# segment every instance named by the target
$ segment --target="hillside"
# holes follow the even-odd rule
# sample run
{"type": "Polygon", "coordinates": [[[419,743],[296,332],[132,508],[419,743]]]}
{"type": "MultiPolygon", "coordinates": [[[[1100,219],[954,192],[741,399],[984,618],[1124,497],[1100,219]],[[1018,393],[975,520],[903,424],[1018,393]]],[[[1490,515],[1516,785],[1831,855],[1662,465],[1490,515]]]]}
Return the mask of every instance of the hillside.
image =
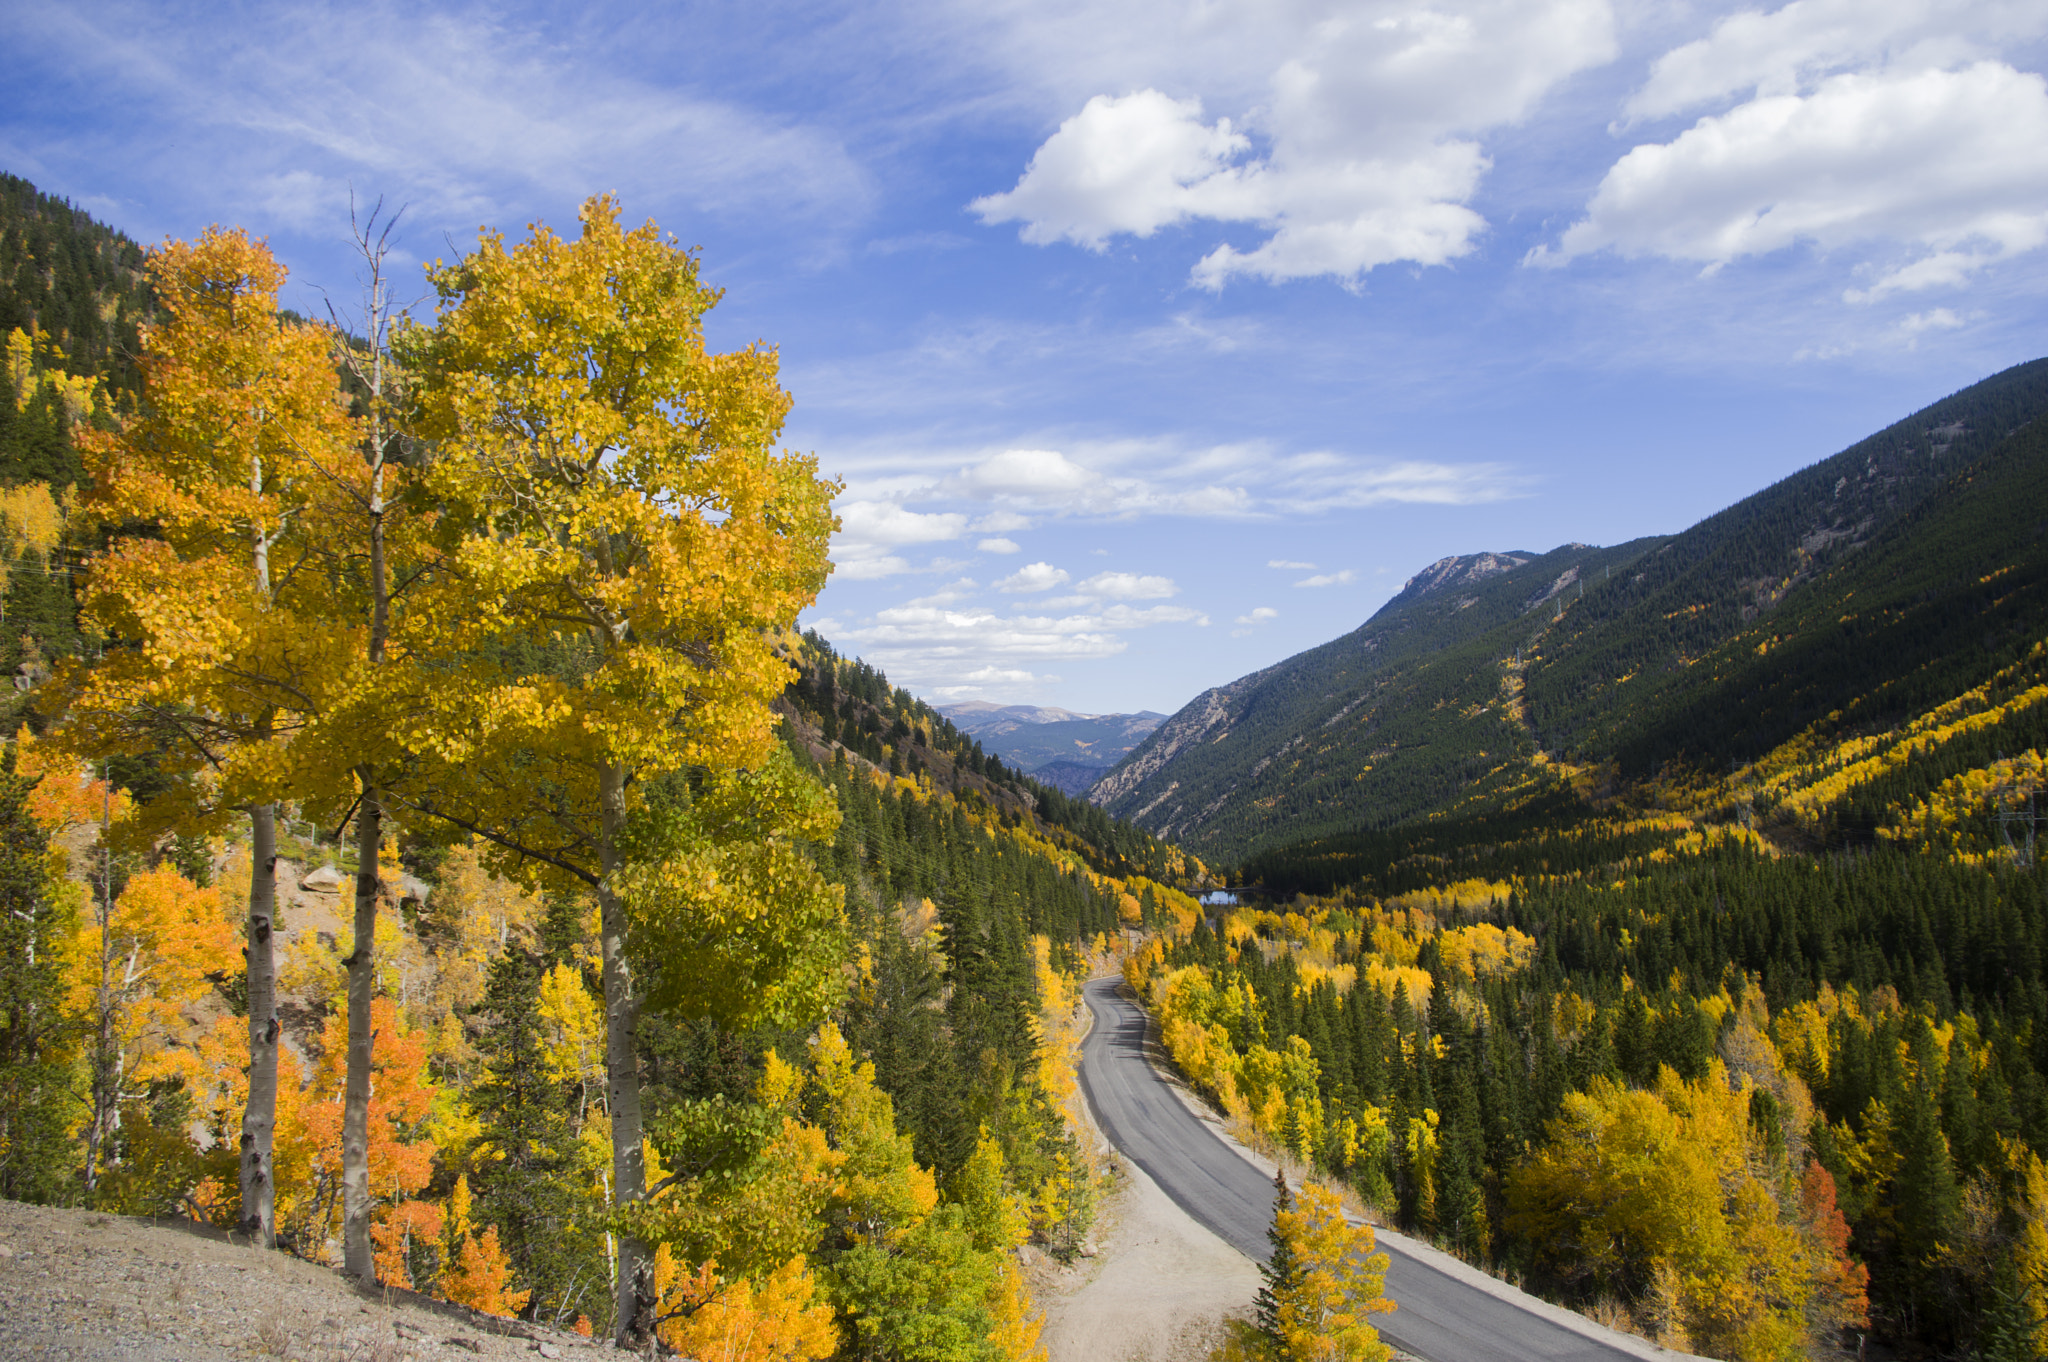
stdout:
{"type": "MultiPolygon", "coordinates": [[[[625,1013],[609,1013],[596,880],[569,874],[561,845],[492,861],[509,823],[459,823],[422,799],[391,808],[377,875],[358,862],[361,799],[330,810],[273,786],[276,845],[258,854],[248,806],[220,799],[218,763],[186,784],[153,734],[108,754],[79,732],[106,711],[220,715],[189,694],[81,701],[80,677],[114,673],[144,649],[152,623],[119,616],[84,648],[71,577],[118,533],[169,554],[211,552],[149,520],[95,526],[79,505],[74,439],[88,423],[116,429],[121,458],[91,464],[106,499],[156,453],[220,414],[217,394],[165,401],[194,336],[292,340],[308,409],[356,418],[333,333],[276,313],[265,248],[219,232],[179,258],[181,295],[245,301],[147,333],[160,355],[131,401],[137,318],[148,306],[132,242],[12,180],[0,197],[0,248],[14,268],[0,483],[9,666],[0,783],[0,1089],[0,1200],[240,1226],[252,1032],[275,1046],[277,1101],[268,1177],[278,1248],[312,1263],[339,1267],[344,1235],[369,1251],[379,1283],[535,1323],[612,1333],[655,1327],[671,1349],[706,1356],[726,1311],[749,1299],[802,1323],[811,1357],[931,1322],[1020,1358],[1032,1343],[1023,1243],[1070,1261],[1088,1237],[1103,1168],[1075,1133],[1076,990],[1125,932],[1190,914],[1202,864],[1097,808],[1029,780],[868,666],[786,633],[798,607],[716,619],[760,663],[747,676],[714,646],[690,663],[751,694],[720,720],[779,740],[735,771],[714,743],[671,766],[700,704],[607,694],[610,716],[642,703],[659,758],[620,788],[629,825],[606,834],[639,871],[633,965],[690,955],[666,990],[642,974],[625,1013]],[[656,1245],[645,1319],[613,1317],[629,1239],[656,1245]],[[615,1136],[627,1118],[646,1134],[628,1147],[651,1168],[645,1197],[617,1177],[615,1136]],[[343,1149],[346,1092],[375,1069],[366,1144],[343,1149]],[[867,1269],[871,1234],[921,1267],[917,1280],[867,1269]],[[344,1165],[360,1150],[368,1200],[345,1226],[344,1165]],[[350,884],[376,907],[374,943],[342,908],[350,884]],[[802,1002],[776,996],[768,979],[803,979],[802,1002]],[[249,959],[276,961],[274,1002],[249,959]],[[49,666],[68,653],[78,666],[54,684],[49,666]],[[835,1208],[873,1196],[856,1225],[835,1208]],[[269,871],[289,876],[270,909],[269,871]]],[[[601,669],[555,621],[441,649],[435,668],[477,661],[544,682],[560,703],[601,669]]],[[[164,474],[198,515],[219,505],[220,468],[195,459],[164,474]]],[[[536,796],[556,830],[588,814],[571,775],[536,796]]],[[[223,737],[259,762],[280,758],[294,736],[268,727],[223,737]]],[[[529,733],[480,750],[524,767],[561,751],[529,733]]],[[[346,559],[359,542],[296,513],[276,520],[346,559]]],[[[671,544],[682,516],[672,499],[647,517],[640,547],[671,544]]],[[[787,549],[792,582],[823,574],[823,535],[787,549]]],[[[666,334],[687,330],[694,300],[670,272],[666,334]]],[[[259,618],[305,604],[272,578],[259,618]]],[[[829,490],[791,464],[790,504],[829,490]]],[[[612,527],[590,555],[616,567],[627,540],[612,527]]],[[[261,364],[236,392],[283,390],[261,364]]],[[[460,457],[418,434],[421,460],[460,457]]],[[[194,578],[218,582],[218,560],[197,556],[194,578]]],[[[421,550],[409,571],[457,570],[421,550]]],[[[244,554],[246,521],[218,538],[244,554]]],[[[530,338],[566,345],[552,321],[530,338]]]]}
{"type": "Polygon", "coordinates": [[[2044,622],[2028,568],[2048,502],[2029,471],[2039,465],[2037,417],[2048,408],[2048,361],[2034,361],[1968,388],[1678,534],[1619,545],[1466,556],[1435,563],[1355,632],[1196,698],[1092,790],[1091,799],[1215,860],[1467,810],[1518,806],[1558,781],[1554,758],[1594,767],[1611,761],[1627,780],[1678,767],[1725,772],[1730,762],[1753,761],[1824,716],[1843,710],[1839,731],[1889,724],[1989,679],[2044,622]]]}

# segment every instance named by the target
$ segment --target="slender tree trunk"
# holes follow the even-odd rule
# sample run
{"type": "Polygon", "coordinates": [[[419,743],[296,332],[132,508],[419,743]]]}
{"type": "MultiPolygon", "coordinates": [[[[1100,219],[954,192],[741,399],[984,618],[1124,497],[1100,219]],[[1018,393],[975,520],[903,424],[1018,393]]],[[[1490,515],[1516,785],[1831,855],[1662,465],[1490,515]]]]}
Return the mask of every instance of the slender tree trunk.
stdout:
{"type": "MultiPolygon", "coordinates": [[[[609,765],[602,771],[600,796],[602,816],[601,862],[604,876],[598,888],[606,1026],[607,1088],[611,1121],[614,1205],[623,1206],[641,1199],[645,1186],[641,1098],[637,1048],[638,1001],[626,952],[626,909],[611,885],[620,861],[617,849],[625,818],[624,772],[609,765]]],[[[655,1302],[651,1256],[645,1243],[627,1234],[619,1237],[616,1282],[615,1340],[623,1347],[642,1348],[652,1335],[655,1302]]]]}
{"type": "Polygon", "coordinates": [[[99,850],[100,883],[95,906],[99,937],[98,983],[95,999],[93,1046],[90,1063],[91,1114],[88,1126],[84,1181],[88,1197],[95,1193],[117,1122],[120,1077],[118,1047],[115,1034],[120,999],[113,985],[113,956],[110,824],[110,780],[102,766],[103,804],[99,850]]]}
{"type": "Polygon", "coordinates": [[[348,1027],[342,1137],[342,1173],[344,1272],[364,1283],[374,1281],[374,1250],[370,1234],[371,1191],[368,1166],[369,1123],[373,1057],[372,1001],[375,981],[374,946],[379,882],[379,854],[382,831],[380,798],[368,767],[357,772],[364,785],[357,824],[359,837],[354,920],[355,944],[346,962],[348,1027]]]}
{"type": "MultiPolygon", "coordinates": [[[[379,770],[367,763],[356,769],[362,795],[358,820],[358,863],[353,950],[348,962],[348,1031],[342,1148],[343,1231],[345,1272],[366,1283],[375,1279],[374,1249],[370,1233],[372,1198],[368,1166],[369,1116],[374,1058],[372,1005],[375,980],[375,939],[382,831],[382,793],[379,770]]],[[[389,631],[389,592],[385,535],[384,470],[386,434],[384,423],[384,350],[387,320],[382,273],[383,241],[373,244],[368,229],[358,229],[359,244],[369,266],[368,301],[365,319],[370,352],[368,371],[362,375],[371,389],[364,452],[370,473],[367,504],[370,602],[368,661],[373,670],[385,661],[389,631]]]]}
{"type": "Polygon", "coordinates": [[[241,1230],[257,1248],[275,1247],[273,1148],[276,1116],[280,1025],[277,1013],[274,945],[276,837],[274,804],[251,807],[252,863],[245,947],[249,1038],[248,1094],[240,1137],[241,1230]]]}

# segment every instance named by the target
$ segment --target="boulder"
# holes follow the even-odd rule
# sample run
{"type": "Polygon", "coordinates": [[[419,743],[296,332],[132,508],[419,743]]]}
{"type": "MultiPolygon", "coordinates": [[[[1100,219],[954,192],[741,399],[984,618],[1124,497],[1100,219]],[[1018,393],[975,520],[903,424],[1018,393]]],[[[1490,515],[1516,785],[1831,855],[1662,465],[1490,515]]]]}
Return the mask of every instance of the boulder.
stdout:
{"type": "Polygon", "coordinates": [[[349,877],[333,866],[323,866],[308,873],[299,880],[299,887],[303,890],[319,893],[339,893],[349,877]]]}

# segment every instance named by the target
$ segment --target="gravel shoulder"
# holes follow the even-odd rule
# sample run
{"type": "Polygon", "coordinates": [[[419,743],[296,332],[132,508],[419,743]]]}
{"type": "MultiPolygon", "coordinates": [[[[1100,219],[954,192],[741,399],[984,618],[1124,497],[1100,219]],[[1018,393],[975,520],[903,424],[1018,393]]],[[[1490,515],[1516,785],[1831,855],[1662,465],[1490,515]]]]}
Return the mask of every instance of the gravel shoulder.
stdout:
{"type": "Polygon", "coordinates": [[[0,1201],[0,1357],[74,1362],[227,1362],[270,1357],[298,1362],[428,1362],[433,1359],[595,1356],[597,1345],[576,1335],[498,1319],[401,1291],[360,1292],[336,1273],[288,1255],[238,1245],[208,1228],[0,1201]]]}

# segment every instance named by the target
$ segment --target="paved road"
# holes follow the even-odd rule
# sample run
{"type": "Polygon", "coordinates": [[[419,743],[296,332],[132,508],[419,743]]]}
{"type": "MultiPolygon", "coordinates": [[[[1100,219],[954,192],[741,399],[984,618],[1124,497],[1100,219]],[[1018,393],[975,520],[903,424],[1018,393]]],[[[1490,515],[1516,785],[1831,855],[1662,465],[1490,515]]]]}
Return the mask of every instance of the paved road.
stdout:
{"type": "MultiPolygon", "coordinates": [[[[1193,1113],[1145,1059],[1146,1016],[1114,980],[1096,980],[1084,992],[1096,1022],[1084,1045],[1080,1078],[1095,1117],[1107,1137],[1192,1217],[1255,1261],[1264,1262],[1273,1207],[1272,1182],[1193,1113]]],[[[1679,1358],[1634,1339],[1608,1333],[1586,1322],[1563,1323],[1559,1309],[1508,1288],[1447,1257],[1382,1230],[1378,1246],[1391,1257],[1385,1292],[1400,1306],[1394,1314],[1373,1317],[1386,1340],[1430,1362],[1620,1362],[1647,1357],[1679,1358]]]]}

